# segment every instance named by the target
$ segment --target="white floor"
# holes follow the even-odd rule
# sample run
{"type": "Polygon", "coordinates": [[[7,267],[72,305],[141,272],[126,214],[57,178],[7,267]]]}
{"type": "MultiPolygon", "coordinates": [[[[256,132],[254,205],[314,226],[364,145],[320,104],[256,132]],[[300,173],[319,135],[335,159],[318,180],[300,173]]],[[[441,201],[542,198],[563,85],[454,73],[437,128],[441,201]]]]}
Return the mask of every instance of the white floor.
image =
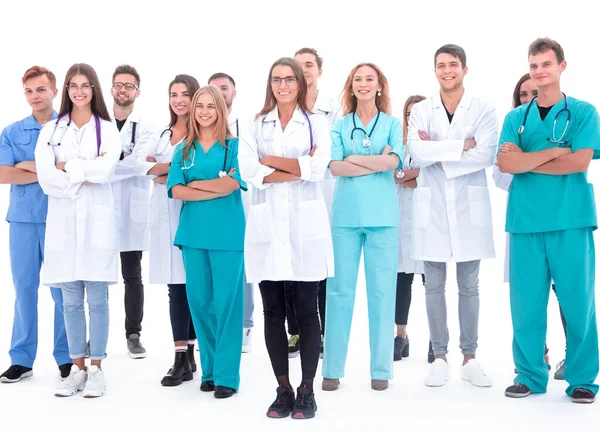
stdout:
{"type": "MultiPolygon", "coordinates": [[[[338,392],[326,393],[320,390],[320,367],[318,372],[316,397],[320,409],[313,421],[270,420],[264,414],[274,397],[276,385],[264,343],[260,298],[257,291],[253,352],[242,356],[241,391],[229,400],[215,400],[211,394],[199,392],[199,373],[193,381],[174,388],[161,387],[160,380],[172,362],[172,353],[166,287],[146,285],[146,304],[142,340],[148,351],[148,358],[133,361],[127,356],[123,327],[123,285],[119,284],[110,288],[111,328],[107,359],[104,366],[108,387],[107,393],[102,399],[86,400],[79,396],[59,399],[53,396],[54,388],[60,381],[52,356],[52,301],[47,290],[41,288],[39,305],[40,343],[33,377],[16,384],[0,384],[1,425],[16,425],[10,420],[16,420],[20,432],[38,431],[61,432],[69,430],[137,432],[182,429],[189,431],[204,431],[218,428],[249,429],[267,432],[284,430],[292,432],[307,428],[313,431],[347,431],[416,432],[447,428],[453,431],[492,432],[537,431],[561,431],[597,425],[600,421],[599,403],[587,406],[573,404],[564,393],[565,382],[550,380],[547,394],[520,400],[505,399],[503,392],[512,379],[511,333],[507,286],[499,283],[501,270],[496,261],[487,261],[482,265],[481,280],[480,346],[478,357],[494,381],[494,387],[479,389],[460,379],[460,353],[458,348],[457,297],[453,273],[449,273],[448,302],[450,317],[452,379],[445,387],[435,389],[424,387],[423,380],[427,367],[427,328],[422,284],[415,283],[409,325],[411,357],[395,363],[395,378],[386,392],[375,392],[370,389],[367,320],[364,281],[360,279],[346,375],[338,392]]],[[[0,347],[6,349],[0,357],[0,369],[8,367],[13,294],[8,262],[4,262],[0,278],[0,347]]],[[[555,298],[550,299],[548,341],[552,365],[563,359],[564,342],[555,298]]],[[[297,385],[300,378],[300,358],[290,360],[292,383],[297,385]]],[[[7,235],[3,224],[2,238],[7,235]]]]}

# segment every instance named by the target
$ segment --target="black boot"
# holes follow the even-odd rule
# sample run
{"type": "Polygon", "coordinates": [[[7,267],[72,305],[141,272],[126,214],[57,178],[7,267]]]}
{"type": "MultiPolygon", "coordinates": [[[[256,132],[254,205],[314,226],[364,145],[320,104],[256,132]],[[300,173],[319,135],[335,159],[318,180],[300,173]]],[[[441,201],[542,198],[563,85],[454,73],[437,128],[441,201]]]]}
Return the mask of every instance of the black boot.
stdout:
{"type": "Polygon", "coordinates": [[[409,340],[407,336],[403,338],[397,335],[394,340],[394,361],[402,360],[403,357],[409,357],[409,340]]]}
{"type": "Polygon", "coordinates": [[[192,344],[188,344],[187,353],[188,362],[193,373],[194,371],[194,374],[197,370],[197,365],[195,360],[194,351],[194,345],[192,344]]]}
{"type": "Polygon", "coordinates": [[[187,356],[187,352],[175,352],[175,360],[174,364],[169,371],[166,376],[165,375],[161,381],[162,386],[176,386],[180,385],[184,381],[189,381],[193,379],[193,374],[189,364],[187,356]]]}

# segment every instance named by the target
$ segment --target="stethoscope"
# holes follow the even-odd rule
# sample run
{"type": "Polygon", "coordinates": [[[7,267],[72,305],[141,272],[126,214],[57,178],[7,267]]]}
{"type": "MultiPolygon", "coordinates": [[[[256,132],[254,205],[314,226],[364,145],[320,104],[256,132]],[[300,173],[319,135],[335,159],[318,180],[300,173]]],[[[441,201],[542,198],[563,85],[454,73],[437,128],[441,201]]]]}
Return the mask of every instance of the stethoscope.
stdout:
{"type": "Polygon", "coordinates": [[[172,128],[170,125],[169,127],[163,130],[160,135],[158,141],[157,146],[157,150],[156,155],[158,156],[162,156],[170,144],[170,140],[172,136],[172,128]],[[168,133],[168,138],[164,147],[159,151],[158,148],[163,138],[164,134],[165,134],[168,133]]]}
{"type": "Polygon", "coordinates": [[[354,127],[351,132],[351,143],[354,154],[357,155],[355,147],[353,138],[355,131],[360,131],[364,133],[365,137],[362,142],[362,146],[365,148],[369,148],[370,152],[370,155],[372,155],[372,150],[370,136],[372,136],[374,130],[377,124],[380,115],[380,111],[378,110],[374,125],[368,134],[365,129],[356,126],[356,113],[352,112],[353,125],[354,127]]]}
{"type": "Polygon", "coordinates": [[[132,128],[131,137],[130,150],[130,154],[132,153],[136,143],[135,142],[135,138],[136,132],[137,122],[131,122],[132,128]]]}
{"type": "MultiPolygon", "coordinates": [[[[308,122],[310,139],[310,148],[309,153],[312,152],[313,146],[313,133],[312,124],[308,115],[304,110],[301,110],[307,121],[308,122]]],[[[261,127],[261,133],[262,137],[264,140],[268,140],[272,139],[273,133],[275,128],[276,120],[270,121],[268,122],[273,124],[273,127],[270,135],[268,139],[264,135],[264,126],[266,122],[265,117],[263,117],[261,127]]]]}
{"type": "MultiPolygon", "coordinates": [[[[226,140],[225,145],[225,151],[222,170],[220,170],[218,174],[220,178],[227,176],[227,172],[226,170],[227,166],[228,148],[228,144],[229,140],[226,140]]],[[[192,168],[194,166],[195,162],[196,148],[196,143],[192,144],[192,149],[189,150],[194,152],[192,157],[191,164],[188,166],[185,161],[183,161],[182,168],[184,170],[188,170],[192,168]]]]}
{"type": "MultiPolygon", "coordinates": [[[[563,93],[565,105],[556,115],[553,123],[552,138],[553,139],[547,138],[547,140],[553,143],[560,144],[568,144],[568,141],[562,141],[567,132],[571,117],[571,113],[568,107],[567,96],[563,93]],[[558,139],[556,137],[556,124],[558,119],[563,112],[566,112],[567,115],[566,124],[562,133],[558,139]]],[[[521,136],[525,130],[525,126],[529,112],[534,101],[537,97],[536,95],[529,103],[526,109],[523,121],[521,125],[518,129],[519,148],[521,144],[521,136]]]]}
{"type": "MultiPolygon", "coordinates": [[[[70,113],[58,117],[60,118],[56,120],[53,132],[47,144],[52,147],[61,146],[61,143],[67,130],[70,126],[72,121],[70,113]],[[56,132],[59,122],[65,115],[68,115],[68,121],[57,143],[55,142],[53,143],[56,132]]],[[[95,119],[97,150],[98,156],[100,155],[101,139],[101,135],[100,120],[98,116],[93,112],[94,121],[95,119]]]]}

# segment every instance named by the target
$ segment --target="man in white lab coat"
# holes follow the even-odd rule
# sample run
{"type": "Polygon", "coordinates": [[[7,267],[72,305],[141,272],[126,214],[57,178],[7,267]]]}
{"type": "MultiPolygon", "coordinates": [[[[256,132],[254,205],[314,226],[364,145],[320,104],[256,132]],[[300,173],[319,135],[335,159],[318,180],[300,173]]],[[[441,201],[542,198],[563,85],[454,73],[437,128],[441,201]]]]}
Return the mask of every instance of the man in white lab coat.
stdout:
{"type": "Polygon", "coordinates": [[[491,381],[475,358],[478,336],[479,301],[478,282],[480,259],[494,257],[491,209],[485,170],[494,163],[498,134],[498,126],[494,107],[469,93],[463,87],[463,78],[467,73],[466,54],[460,46],[449,44],[438,49],[434,57],[435,74],[440,86],[439,93],[413,106],[409,124],[407,146],[412,157],[421,168],[413,203],[413,259],[424,260],[425,275],[426,303],[431,339],[436,358],[425,381],[426,386],[443,386],[450,377],[450,369],[446,359],[449,338],[445,294],[446,262],[456,262],[459,293],[460,346],[464,358],[460,377],[476,386],[491,386],[491,381]]]}
{"type": "MultiPolygon", "coordinates": [[[[226,103],[228,114],[228,124],[231,134],[240,138],[241,126],[237,112],[232,110],[233,101],[237,95],[234,78],[225,73],[219,72],[212,75],[208,80],[208,84],[216,86],[221,91],[226,103]]],[[[254,300],[253,285],[249,283],[245,283],[244,290],[244,323],[242,352],[245,353],[251,352],[252,348],[251,344],[252,330],[254,324],[253,320],[254,300]]],[[[242,198],[244,210],[247,218],[250,201],[251,187],[249,184],[247,191],[242,193],[242,198]]]]}
{"type": "Polygon", "coordinates": [[[148,216],[150,193],[150,180],[135,176],[135,164],[138,157],[145,158],[147,154],[145,150],[154,130],[150,122],[140,117],[134,109],[135,100],[139,96],[140,77],[135,68],[129,65],[120,65],[115,69],[112,79],[111,94],[114,100],[113,109],[113,118],[120,132],[121,156],[113,178],[113,189],[115,196],[115,208],[116,212],[122,275],[125,289],[125,325],[128,353],[132,359],[146,358],[146,352],[140,341],[141,325],[143,317],[144,291],[141,274],[142,251],[148,250],[148,216]]]}

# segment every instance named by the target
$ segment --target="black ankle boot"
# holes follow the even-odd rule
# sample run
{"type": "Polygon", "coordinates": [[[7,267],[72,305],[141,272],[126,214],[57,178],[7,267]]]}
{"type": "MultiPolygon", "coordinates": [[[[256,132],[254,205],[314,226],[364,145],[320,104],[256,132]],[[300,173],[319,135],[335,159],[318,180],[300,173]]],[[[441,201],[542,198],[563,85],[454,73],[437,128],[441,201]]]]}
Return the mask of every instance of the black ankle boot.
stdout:
{"type": "Polygon", "coordinates": [[[409,357],[409,340],[407,336],[405,337],[396,336],[394,340],[394,361],[398,361],[405,357],[409,357]]]}
{"type": "Polygon", "coordinates": [[[186,352],[176,352],[174,364],[169,371],[166,376],[164,376],[160,383],[164,386],[176,386],[180,385],[184,381],[189,381],[193,379],[193,374],[190,366],[188,360],[186,352]]]}
{"type": "Polygon", "coordinates": [[[197,365],[195,359],[194,353],[194,349],[195,349],[193,344],[188,344],[187,353],[188,362],[190,366],[191,370],[194,374],[197,370],[197,365]]]}

